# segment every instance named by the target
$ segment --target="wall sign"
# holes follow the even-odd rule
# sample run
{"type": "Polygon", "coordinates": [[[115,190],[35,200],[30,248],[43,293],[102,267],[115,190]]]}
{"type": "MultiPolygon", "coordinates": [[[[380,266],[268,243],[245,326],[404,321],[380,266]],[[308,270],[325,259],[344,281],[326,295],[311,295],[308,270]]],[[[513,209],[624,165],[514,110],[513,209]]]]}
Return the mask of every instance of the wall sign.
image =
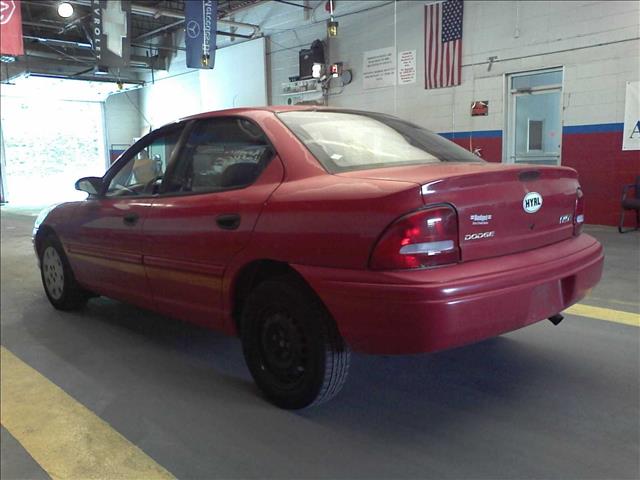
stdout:
{"type": "Polygon", "coordinates": [[[487,116],[488,114],[488,101],[474,101],[471,105],[471,116],[487,116]]]}
{"type": "Polygon", "coordinates": [[[22,32],[22,26],[20,4],[20,0],[0,0],[0,51],[1,55],[19,56],[24,54],[22,32]]]}
{"type": "Polygon", "coordinates": [[[634,82],[627,82],[626,87],[624,127],[622,150],[640,150],[640,82],[636,81],[634,82]]]}
{"type": "Polygon", "coordinates": [[[412,84],[416,82],[416,50],[411,50],[407,51],[403,51],[398,53],[398,83],[401,85],[412,84]]]}
{"type": "Polygon", "coordinates": [[[92,30],[94,45],[94,49],[98,65],[110,67],[121,67],[129,65],[130,55],[130,30],[131,2],[127,0],[92,0],[92,30]]]}
{"type": "Polygon", "coordinates": [[[368,89],[379,88],[383,87],[394,86],[396,82],[396,59],[394,46],[386,48],[368,51],[364,52],[363,61],[363,88],[368,89]]]}

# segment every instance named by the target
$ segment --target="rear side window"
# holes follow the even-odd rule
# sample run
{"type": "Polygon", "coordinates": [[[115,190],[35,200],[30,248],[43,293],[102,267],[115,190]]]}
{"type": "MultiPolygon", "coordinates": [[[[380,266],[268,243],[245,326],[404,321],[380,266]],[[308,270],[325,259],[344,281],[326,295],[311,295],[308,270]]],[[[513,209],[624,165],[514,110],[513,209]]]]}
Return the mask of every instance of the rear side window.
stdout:
{"type": "Polygon", "coordinates": [[[233,118],[200,120],[194,127],[186,141],[165,192],[213,192],[246,187],[256,180],[273,155],[273,151],[261,129],[247,119],[233,118]]]}
{"type": "Polygon", "coordinates": [[[430,131],[388,115],[368,113],[323,111],[291,111],[278,114],[279,118],[307,147],[329,172],[336,173],[353,170],[446,162],[481,162],[481,159],[450,141],[430,131]]]}

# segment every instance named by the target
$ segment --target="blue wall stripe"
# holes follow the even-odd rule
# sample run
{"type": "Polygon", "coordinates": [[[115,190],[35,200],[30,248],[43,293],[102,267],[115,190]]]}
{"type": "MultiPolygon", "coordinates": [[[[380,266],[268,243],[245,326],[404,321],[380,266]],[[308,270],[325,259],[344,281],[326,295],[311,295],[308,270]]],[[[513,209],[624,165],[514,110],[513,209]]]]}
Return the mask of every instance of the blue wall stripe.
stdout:
{"type": "Polygon", "coordinates": [[[624,129],[624,123],[609,123],[607,124],[597,124],[585,125],[567,126],[563,127],[563,134],[595,133],[616,132],[622,132],[624,129]]]}
{"type": "Polygon", "coordinates": [[[470,131],[454,132],[450,132],[440,133],[440,135],[448,139],[467,139],[471,137],[478,138],[483,138],[502,137],[502,130],[489,130],[487,131],[470,131]]]}
{"type": "MultiPolygon", "coordinates": [[[[606,124],[594,124],[586,125],[564,126],[563,129],[563,134],[603,133],[612,132],[622,132],[624,128],[624,123],[608,123],[606,124]]],[[[450,132],[443,132],[438,134],[448,139],[469,139],[470,137],[477,138],[498,138],[502,137],[502,130],[489,130],[485,131],[472,131],[450,132]]]]}

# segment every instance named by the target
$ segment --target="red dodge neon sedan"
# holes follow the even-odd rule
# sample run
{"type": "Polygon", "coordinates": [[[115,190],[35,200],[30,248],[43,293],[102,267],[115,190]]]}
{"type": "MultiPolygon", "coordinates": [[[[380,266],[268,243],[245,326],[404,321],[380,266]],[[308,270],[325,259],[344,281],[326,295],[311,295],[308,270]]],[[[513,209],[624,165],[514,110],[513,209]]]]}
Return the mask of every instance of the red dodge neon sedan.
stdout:
{"type": "Polygon", "coordinates": [[[582,233],[584,201],[575,170],[566,167],[488,164],[450,141],[413,124],[387,115],[357,111],[302,107],[225,110],[193,116],[151,132],[126,151],[102,178],[80,178],[75,187],[90,194],[85,201],[62,204],[39,215],[33,234],[45,291],[54,307],[65,310],[80,307],[92,296],[104,295],[241,337],[245,359],[256,382],[268,399],[280,407],[296,409],[320,403],[334,397],[345,382],[351,350],[375,354],[404,354],[442,350],[500,335],[546,318],[558,323],[561,311],[582,298],[601,279],[603,248],[594,238],[582,233]]]}

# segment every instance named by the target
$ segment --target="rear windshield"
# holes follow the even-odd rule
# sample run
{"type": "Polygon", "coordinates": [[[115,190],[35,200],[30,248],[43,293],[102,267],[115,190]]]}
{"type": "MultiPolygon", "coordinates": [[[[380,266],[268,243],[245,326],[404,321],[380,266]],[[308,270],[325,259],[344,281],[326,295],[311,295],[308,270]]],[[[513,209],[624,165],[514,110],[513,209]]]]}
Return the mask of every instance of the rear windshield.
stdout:
{"type": "Polygon", "coordinates": [[[363,113],[322,111],[293,111],[278,113],[279,117],[290,130],[298,137],[329,172],[334,173],[365,169],[447,162],[481,162],[482,160],[465,149],[434,133],[418,126],[387,115],[363,113]]]}

